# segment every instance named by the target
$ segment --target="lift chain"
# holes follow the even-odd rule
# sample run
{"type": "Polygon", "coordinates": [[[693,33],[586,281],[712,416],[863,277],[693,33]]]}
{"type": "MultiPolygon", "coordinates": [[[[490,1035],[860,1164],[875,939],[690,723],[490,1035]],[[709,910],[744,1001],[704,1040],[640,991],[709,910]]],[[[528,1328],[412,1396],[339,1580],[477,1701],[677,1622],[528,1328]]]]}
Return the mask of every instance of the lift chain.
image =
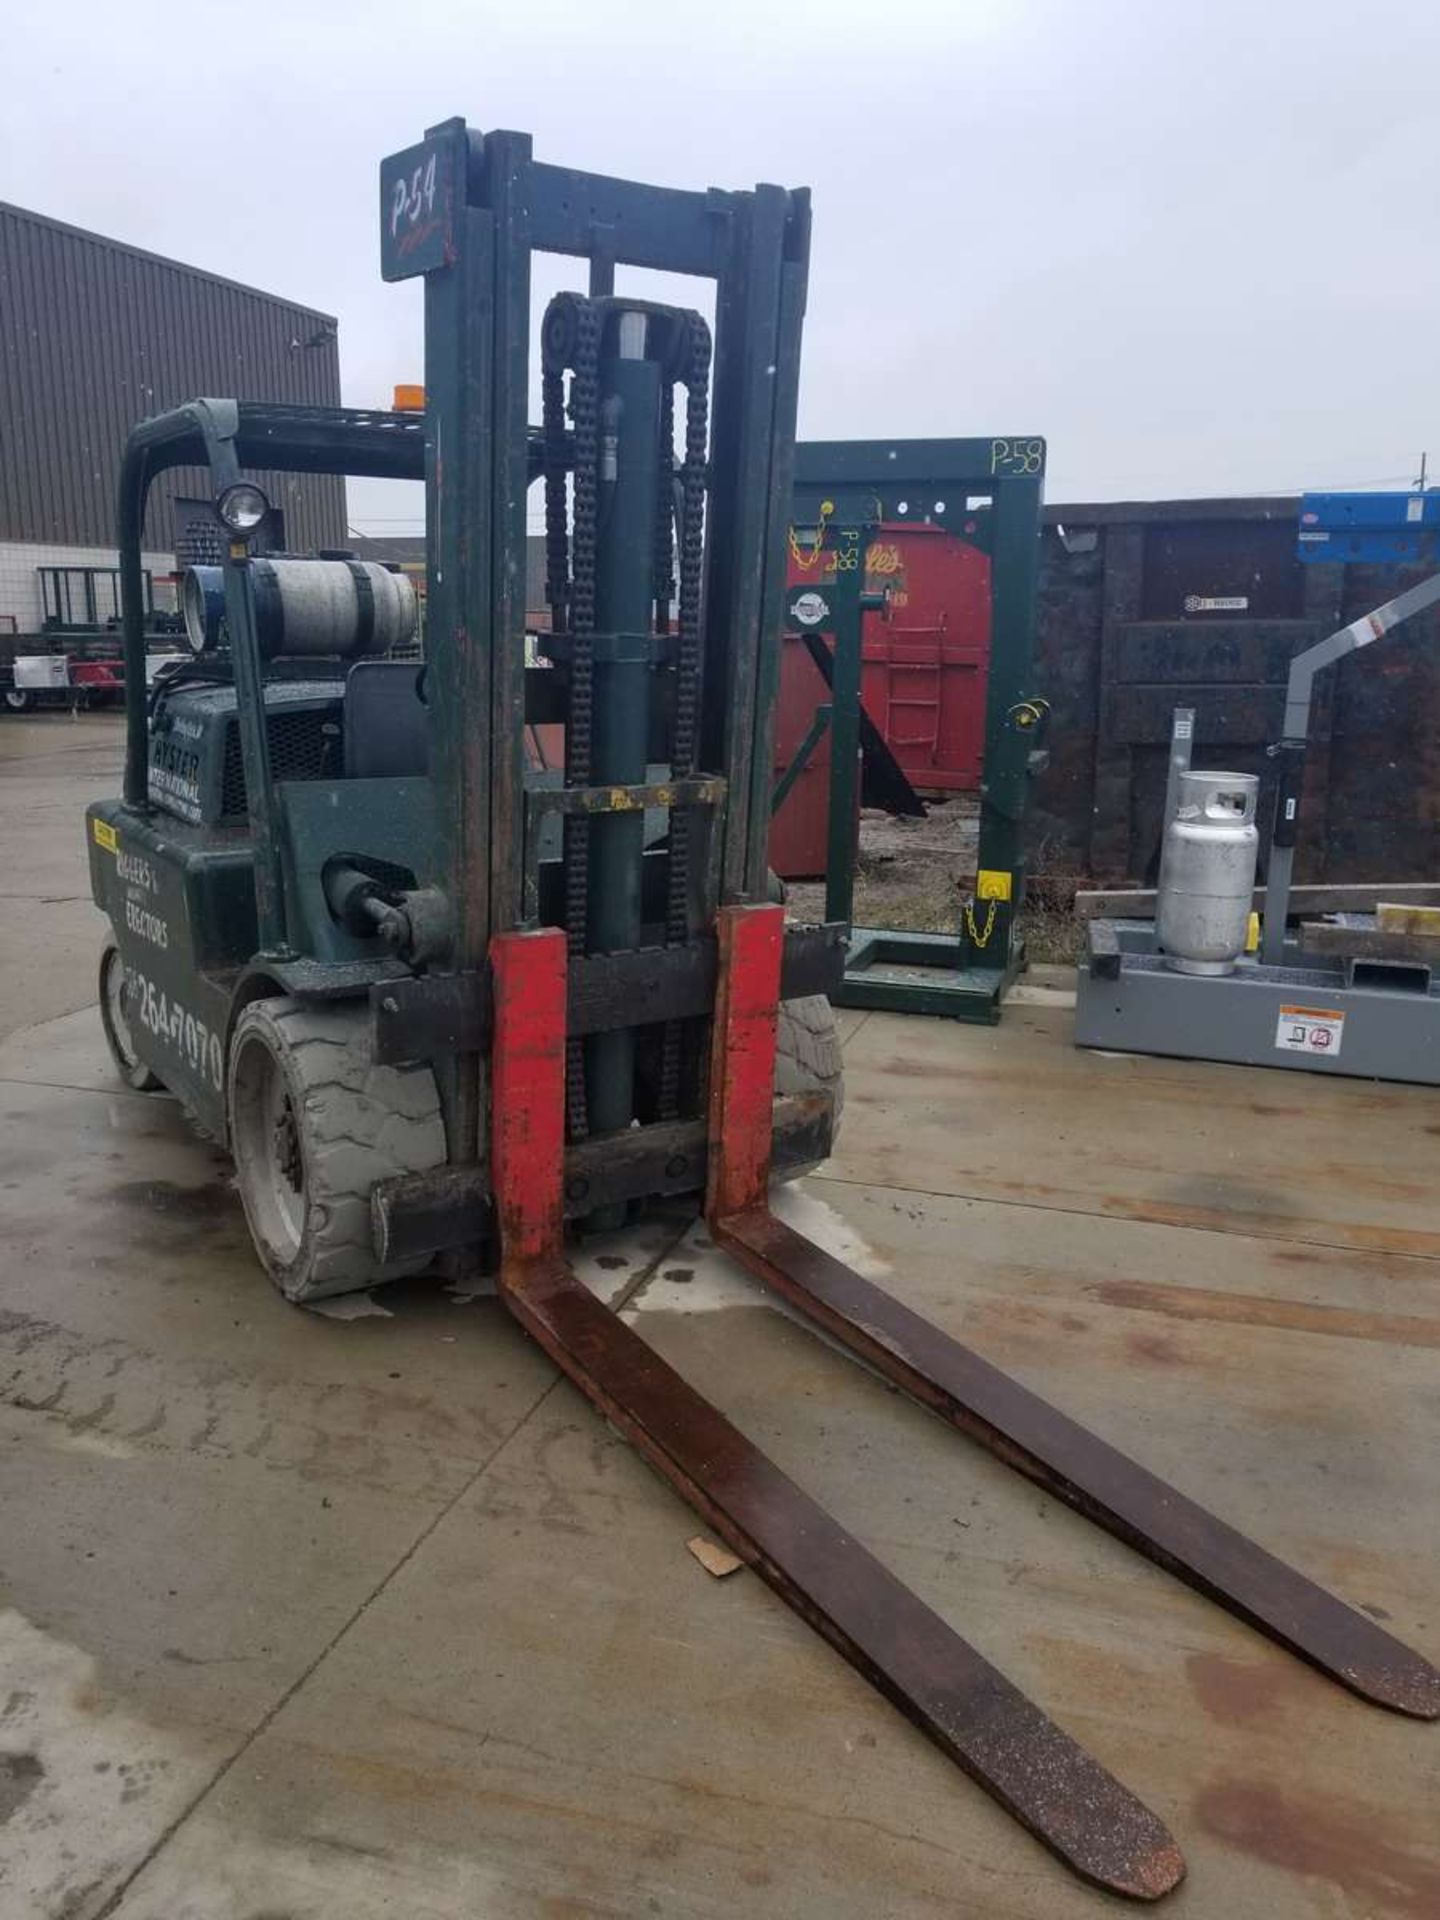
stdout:
{"type": "MultiPolygon", "coordinates": [[[[599,392],[598,369],[601,315],[595,303],[572,296],[575,306],[575,360],[569,391],[574,438],[572,573],[569,597],[570,627],[570,698],[566,738],[566,782],[570,785],[586,784],[592,771],[593,638],[595,629],[595,598],[599,433],[599,392]]],[[[584,937],[584,868],[580,874],[579,918],[576,922],[567,885],[567,932],[574,952],[584,937]]]]}
{"type": "MultiPolygon", "coordinates": [[[[545,318],[542,386],[546,532],[547,592],[554,631],[568,633],[569,694],[565,757],[566,786],[586,785],[591,778],[599,435],[599,352],[605,304],[563,293],[551,302],[545,318]],[[568,370],[573,449],[571,503],[567,517],[563,381],[568,370]]],[[[695,769],[702,660],[702,600],[711,336],[701,314],[677,315],[682,331],[679,382],[687,388],[685,452],[680,472],[678,619],[670,758],[674,778],[688,778],[695,769]]],[[[661,457],[657,489],[653,567],[657,630],[666,631],[675,580],[674,380],[667,379],[662,386],[660,421],[661,457]]],[[[588,820],[573,813],[564,818],[564,916],[568,950],[574,955],[585,951],[588,892],[588,820]]],[[[671,811],[666,924],[667,945],[688,940],[691,869],[691,810],[677,807],[671,811]]],[[[682,1027],[670,1022],[664,1033],[659,1104],[662,1118],[676,1118],[680,1102],[682,1027]]],[[[581,1043],[572,1039],[567,1046],[567,1124],[571,1140],[586,1139],[589,1130],[581,1043]]]]}
{"type": "Polygon", "coordinates": [[[687,388],[686,442],[682,478],[678,639],[676,674],[674,739],[672,751],[675,777],[689,777],[695,766],[701,661],[704,507],[707,479],[708,389],[711,348],[710,331],[702,315],[693,312],[687,315],[690,351],[684,382],[687,388]]]}
{"type": "Polygon", "coordinates": [[[551,616],[551,631],[558,634],[567,631],[569,591],[569,537],[567,487],[568,456],[565,441],[564,412],[564,368],[551,362],[547,355],[542,372],[542,429],[546,557],[546,597],[551,616]]]}
{"type": "MultiPolygon", "coordinates": [[[[602,314],[596,303],[573,294],[560,294],[549,304],[543,330],[543,412],[548,600],[569,634],[569,687],[564,776],[567,787],[587,785],[591,775],[599,425],[598,364],[602,314]],[[573,433],[573,527],[567,540],[561,383],[566,369],[571,373],[569,398],[573,433]]],[[[565,816],[563,831],[564,920],[569,953],[584,953],[588,894],[588,820],[579,814],[565,816]]],[[[589,1132],[582,1043],[575,1038],[567,1044],[566,1102],[570,1139],[583,1140],[589,1132]]]]}
{"type": "Polygon", "coordinates": [[[675,591],[674,564],[675,533],[674,404],[673,386],[665,379],[661,389],[659,474],[656,497],[655,574],[654,590],[655,604],[654,626],[657,633],[668,634],[670,630],[671,606],[675,591]]]}
{"type": "MultiPolygon", "coordinates": [[[[684,316],[689,341],[683,382],[687,389],[685,455],[681,475],[679,601],[671,761],[673,778],[686,778],[695,772],[700,688],[703,663],[702,603],[711,334],[703,316],[692,311],[684,316]]],[[[666,944],[682,944],[688,939],[692,848],[692,809],[677,807],[670,812],[666,944]]],[[[663,1032],[659,1103],[661,1119],[676,1118],[680,1103],[682,1028],[672,1021],[663,1032]]]]}

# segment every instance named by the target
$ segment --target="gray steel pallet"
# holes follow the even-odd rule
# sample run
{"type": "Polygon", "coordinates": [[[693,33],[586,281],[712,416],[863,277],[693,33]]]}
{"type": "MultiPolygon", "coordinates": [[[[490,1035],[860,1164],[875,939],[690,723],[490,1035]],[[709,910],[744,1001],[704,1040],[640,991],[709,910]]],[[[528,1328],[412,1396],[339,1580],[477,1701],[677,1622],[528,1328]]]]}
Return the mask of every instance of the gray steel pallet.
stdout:
{"type": "Polygon", "coordinates": [[[1089,924],[1090,951],[1078,964],[1075,1040],[1081,1046],[1440,1086],[1440,991],[1420,973],[1418,988],[1348,983],[1344,963],[1268,965],[1243,959],[1228,976],[1197,976],[1176,971],[1155,951],[1153,922],[1096,921],[1089,924]]]}

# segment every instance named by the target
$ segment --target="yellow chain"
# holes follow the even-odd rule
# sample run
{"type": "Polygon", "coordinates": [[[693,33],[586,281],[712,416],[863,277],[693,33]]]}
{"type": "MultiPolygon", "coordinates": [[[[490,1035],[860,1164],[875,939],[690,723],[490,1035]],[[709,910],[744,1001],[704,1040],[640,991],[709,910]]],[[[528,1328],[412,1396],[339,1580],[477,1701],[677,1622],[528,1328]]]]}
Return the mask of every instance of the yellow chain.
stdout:
{"type": "Polygon", "coordinates": [[[809,547],[802,546],[793,525],[788,528],[788,536],[790,552],[795,563],[801,570],[808,571],[817,565],[824,550],[824,538],[826,525],[833,511],[833,503],[827,500],[821,503],[817,528],[813,545],[809,547]]]}
{"type": "Polygon", "coordinates": [[[993,897],[988,900],[988,910],[983,933],[978,928],[975,917],[973,903],[967,903],[964,916],[966,930],[975,949],[983,949],[988,943],[994,930],[998,907],[998,901],[993,897]]]}

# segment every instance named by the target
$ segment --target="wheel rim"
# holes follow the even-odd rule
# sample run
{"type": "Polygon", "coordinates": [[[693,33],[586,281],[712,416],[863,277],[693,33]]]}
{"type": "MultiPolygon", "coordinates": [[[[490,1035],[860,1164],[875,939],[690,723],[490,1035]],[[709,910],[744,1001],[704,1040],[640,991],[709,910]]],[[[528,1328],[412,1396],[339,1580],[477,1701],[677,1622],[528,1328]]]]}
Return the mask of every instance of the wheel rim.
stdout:
{"type": "Polygon", "coordinates": [[[15,711],[23,711],[29,705],[29,695],[27,690],[12,688],[5,689],[5,697],[6,705],[15,711]]]}
{"type": "Polygon", "coordinates": [[[116,1051],[126,1071],[134,1071],[139,1065],[139,1058],[134,1045],[126,1008],[125,969],[118,950],[111,948],[106,960],[104,986],[105,1010],[116,1051]]]}
{"type": "Polygon", "coordinates": [[[245,1207],[257,1238],[282,1267],[293,1261],[299,1252],[305,1228],[308,1188],[300,1124],[292,1092],[280,1062],[261,1039],[249,1034],[242,1040],[234,1068],[233,1147],[245,1207]]]}

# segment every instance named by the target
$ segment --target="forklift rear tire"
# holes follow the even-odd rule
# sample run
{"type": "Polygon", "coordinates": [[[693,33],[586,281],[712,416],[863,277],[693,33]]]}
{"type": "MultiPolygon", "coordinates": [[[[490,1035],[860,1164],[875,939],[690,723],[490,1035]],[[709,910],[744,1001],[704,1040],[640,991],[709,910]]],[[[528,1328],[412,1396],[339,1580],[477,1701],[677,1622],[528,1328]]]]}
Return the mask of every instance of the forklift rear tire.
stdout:
{"type": "MultiPolygon", "coordinates": [[[[821,994],[783,1000],[778,1009],[775,1090],[780,1095],[822,1090],[833,1094],[834,1109],[833,1145],[838,1140],[844,1101],[843,1062],[836,1012],[827,997],[821,994]]],[[[814,1170],[820,1161],[788,1169],[783,1178],[790,1181],[814,1170]]]]}
{"type": "Polygon", "coordinates": [[[279,996],[246,1005],[234,1027],[229,1054],[228,1114],[237,1183],[256,1251],[285,1298],[300,1303],[364,1288],[425,1269],[426,1257],[382,1265],[375,1255],[369,1195],[378,1180],[434,1169],[446,1161],[445,1135],[434,1077],[428,1069],[401,1071],[372,1062],[368,1009],[314,1005],[279,996]]]}
{"type": "Polygon", "coordinates": [[[138,1093],[159,1090],[163,1083],[139,1057],[134,1046],[128,1015],[124,966],[116,941],[107,939],[102,949],[99,967],[98,1000],[102,1026],[109,1051],[117,1070],[127,1086],[138,1093]]]}
{"type": "Polygon", "coordinates": [[[13,686],[4,689],[4,702],[7,709],[13,712],[21,713],[29,711],[34,704],[34,695],[32,690],[13,686]]]}

